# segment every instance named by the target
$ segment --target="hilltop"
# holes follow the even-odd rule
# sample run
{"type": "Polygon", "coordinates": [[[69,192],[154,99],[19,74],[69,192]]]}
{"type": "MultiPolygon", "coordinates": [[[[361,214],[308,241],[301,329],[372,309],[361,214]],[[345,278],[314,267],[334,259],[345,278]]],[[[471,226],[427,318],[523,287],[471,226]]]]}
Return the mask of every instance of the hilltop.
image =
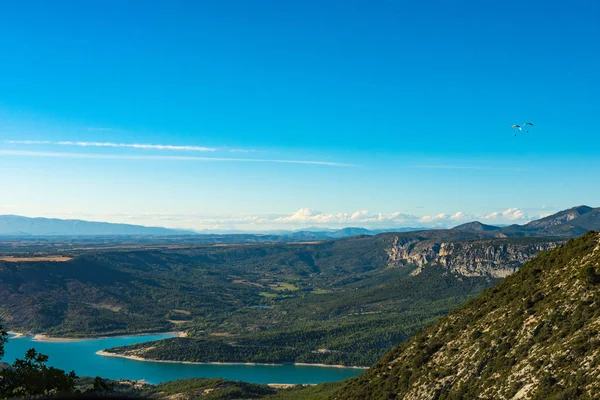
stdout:
{"type": "Polygon", "coordinates": [[[488,232],[495,231],[500,231],[502,228],[496,226],[488,225],[482,223],[478,221],[474,221],[474,222],[467,223],[451,228],[454,230],[464,230],[483,231],[481,232],[488,231],[488,232]]]}
{"type": "Polygon", "coordinates": [[[541,254],[514,274],[394,349],[362,376],[353,380],[333,397],[337,399],[460,399],[464,398],[495,399],[591,399],[600,397],[600,340],[598,336],[600,324],[600,233],[591,232],[554,250],[541,254]]]}

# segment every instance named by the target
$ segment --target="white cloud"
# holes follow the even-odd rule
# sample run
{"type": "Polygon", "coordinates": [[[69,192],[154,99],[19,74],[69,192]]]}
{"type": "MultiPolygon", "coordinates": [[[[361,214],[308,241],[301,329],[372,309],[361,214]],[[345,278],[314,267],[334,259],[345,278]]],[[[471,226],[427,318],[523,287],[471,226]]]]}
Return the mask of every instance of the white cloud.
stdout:
{"type": "Polygon", "coordinates": [[[419,219],[420,222],[429,223],[437,221],[441,221],[449,219],[449,215],[444,213],[441,213],[436,215],[430,216],[424,216],[419,219]]]}
{"type": "Polygon", "coordinates": [[[400,226],[405,224],[420,225],[419,222],[428,222],[426,221],[421,221],[419,217],[415,215],[406,213],[398,212],[387,214],[383,213],[371,214],[366,210],[360,210],[350,213],[345,212],[333,213],[325,213],[307,208],[303,208],[291,214],[280,216],[271,221],[279,224],[290,223],[318,224],[341,225],[349,225],[370,226],[389,225],[400,226]]]}
{"type": "Polygon", "coordinates": [[[351,225],[381,227],[421,226],[430,227],[450,227],[462,223],[481,219],[492,220],[497,223],[508,222],[527,222],[528,215],[518,208],[510,208],[506,210],[485,215],[473,215],[461,211],[453,213],[440,213],[432,215],[419,216],[414,214],[400,212],[371,214],[366,210],[359,210],[352,213],[325,213],[307,208],[303,208],[293,213],[266,220],[279,224],[290,223],[300,224],[351,225]]]}
{"type": "Polygon", "coordinates": [[[7,150],[0,150],[0,155],[4,155],[28,157],[62,158],[81,159],[97,159],[120,160],[129,160],[184,161],[229,162],[264,163],[275,163],[294,164],[315,165],[345,167],[352,167],[356,165],[349,164],[325,161],[301,160],[268,159],[248,158],[209,157],[189,156],[162,156],[140,155],[101,154],[95,153],[74,153],[52,152],[29,151],[7,150]]]}
{"type": "Polygon", "coordinates": [[[461,212],[458,212],[451,216],[450,215],[450,219],[454,221],[463,221],[469,218],[465,213],[461,212]]]}
{"type": "Polygon", "coordinates": [[[367,210],[360,210],[362,211],[357,211],[352,214],[350,218],[352,220],[358,220],[368,215],[368,214],[367,210]]]}
{"type": "Polygon", "coordinates": [[[458,222],[463,222],[475,219],[477,218],[475,217],[460,211],[453,214],[445,213],[440,213],[435,215],[427,216],[423,216],[419,218],[420,222],[428,224],[435,224],[439,226],[448,226],[454,224],[458,222]]]}
{"type": "Polygon", "coordinates": [[[321,224],[326,223],[339,223],[347,221],[351,219],[351,215],[345,213],[331,214],[323,213],[307,208],[303,208],[287,216],[282,216],[275,219],[274,221],[280,223],[298,223],[305,222],[321,224]]]}
{"type": "Polygon", "coordinates": [[[520,209],[516,208],[510,208],[506,210],[499,212],[494,212],[490,214],[483,216],[484,219],[489,220],[507,220],[511,221],[524,220],[528,218],[526,213],[520,209]]]}

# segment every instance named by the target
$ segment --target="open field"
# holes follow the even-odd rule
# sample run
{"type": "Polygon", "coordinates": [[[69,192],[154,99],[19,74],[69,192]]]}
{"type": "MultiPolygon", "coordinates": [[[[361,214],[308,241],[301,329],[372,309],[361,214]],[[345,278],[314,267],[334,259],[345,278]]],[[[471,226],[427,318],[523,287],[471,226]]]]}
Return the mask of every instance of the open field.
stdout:
{"type": "Polygon", "coordinates": [[[268,285],[270,286],[272,290],[279,291],[296,291],[300,289],[296,286],[290,283],[283,282],[279,282],[274,284],[268,285]]]}

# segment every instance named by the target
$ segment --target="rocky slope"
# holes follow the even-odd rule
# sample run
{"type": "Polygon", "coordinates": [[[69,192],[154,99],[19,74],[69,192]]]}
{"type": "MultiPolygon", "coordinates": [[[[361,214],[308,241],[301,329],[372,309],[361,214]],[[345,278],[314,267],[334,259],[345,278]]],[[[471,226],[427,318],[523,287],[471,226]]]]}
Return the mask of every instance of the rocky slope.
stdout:
{"type": "Polygon", "coordinates": [[[540,252],[549,250],[561,244],[558,240],[522,239],[501,239],[449,242],[439,242],[428,240],[422,241],[416,240],[402,241],[396,236],[391,245],[386,251],[389,257],[388,266],[392,267],[402,265],[412,264],[419,267],[414,273],[419,274],[426,265],[434,265],[441,266],[452,273],[465,276],[486,276],[498,278],[503,278],[513,273],[522,265],[540,252]]]}
{"type": "Polygon", "coordinates": [[[571,222],[594,210],[592,207],[586,206],[578,206],[537,220],[528,223],[524,226],[531,228],[547,229],[551,228],[555,226],[563,225],[567,223],[571,222]]]}
{"type": "Polygon", "coordinates": [[[512,225],[500,228],[482,224],[478,222],[472,222],[455,227],[453,230],[463,231],[482,232],[492,234],[496,237],[546,237],[569,238],[576,237],[585,233],[589,230],[600,230],[600,208],[594,208],[587,206],[577,206],[528,223],[524,225],[512,225]]]}
{"type": "Polygon", "coordinates": [[[595,399],[600,397],[600,233],[591,232],[556,249],[538,256],[517,272],[393,350],[362,376],[353,380],[333,397],[339,399],[521,399],[595,399]]]}

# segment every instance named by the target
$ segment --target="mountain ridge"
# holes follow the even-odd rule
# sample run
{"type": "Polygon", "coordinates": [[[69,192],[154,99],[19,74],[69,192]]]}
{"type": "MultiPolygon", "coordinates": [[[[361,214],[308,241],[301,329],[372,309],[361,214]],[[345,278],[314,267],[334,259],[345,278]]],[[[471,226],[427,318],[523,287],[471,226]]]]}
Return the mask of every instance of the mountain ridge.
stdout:
{"type": "Polygon", "coordinates": [[[498,237],[517,237],[521,236],[552,237],[575,237],[583,234],[590,230],[600,230],[600,208],[594,208],[583,205],[560,211],[556,213],[527,223],[523,225],[515,224],[503,227],[488,225],[475,221],[456,226],[451,230],[464,231],[472,231],[493,233],[498,237]]]}
{"type": "Polygon", "coordinates": [[[88,221],[76,219],[62,219],[38,217],[26,217],[8,214],[10,215],[0,215],[0,235],[5,236],[50,236],[107,235],[175,235],[190,234],[194,232],[185,230],[160,227],[152,227],[129,224],[101,222],[88,221]]]}

